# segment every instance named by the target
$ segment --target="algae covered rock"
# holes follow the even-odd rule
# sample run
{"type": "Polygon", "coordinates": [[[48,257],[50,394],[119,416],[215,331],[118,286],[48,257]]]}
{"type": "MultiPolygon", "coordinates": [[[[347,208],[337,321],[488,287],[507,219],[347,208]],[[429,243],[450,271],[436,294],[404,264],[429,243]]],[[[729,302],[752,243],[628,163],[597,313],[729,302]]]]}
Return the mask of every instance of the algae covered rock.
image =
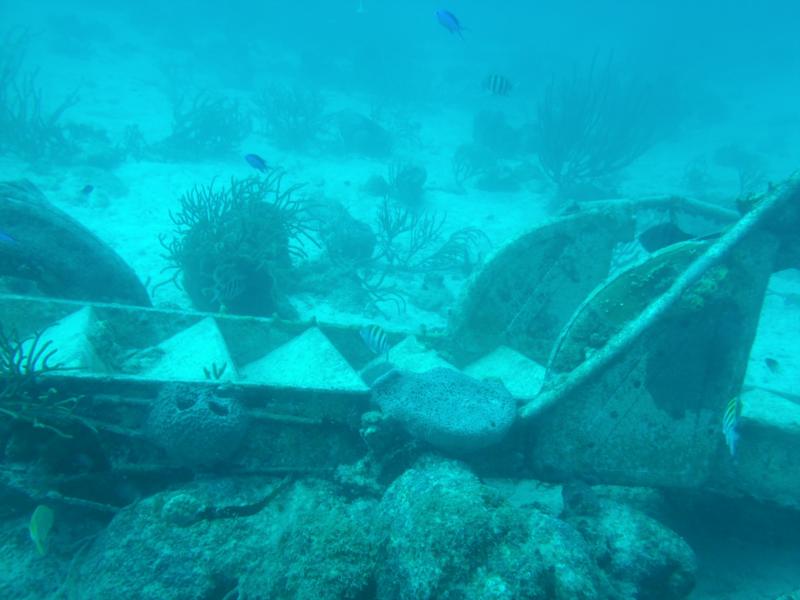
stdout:
{"type": "Polygon", "coordinates": [[[566,523],[536,510],[519,510],[504,501],[500,494],[485,485],[461,463],[426,456],[390,486],[379,505],[377,520],[385,541],[377,574],[377,598],[463,598],[473,600],[492,598],[522,598],[567,600],[611,597],[605,576],[595,563],[589,547],[576,530],[566,523]]]}
{"type": "Polygon", "coordinates": [[[650,518],[605,500],[578,502],[573,494],[566,520],[526,506],[513,506],[460,462],[425,455],[390,485],[380,500],[348,497],[333,483],[307,477],[298,481],[263,477],[206,479],[186,483],[174,490],[157,493],[117,512],[109,524],[76,556],[69,582],[71,597],[93,600],[102,598],[141,599],[253,598],[328,600],[347,598],[415,599],[422,598],[576,600],[686,597],[691,587],[693,556],[682,541],[650,518]]]}
{"type": "Polygon", "coordinates": [[[275,537],[275,525],[268,519],[276,517],[270,507],[249,517],[220,518],[226,509],[232,512],[259,505],[275,488],[274,480],[254,479],[243,481],[229,479],[207,480],[187,485],[178,490],[156,494],[119,511],[105,528],[78,558],[70,585],[74,597],[89,600],[113,598],[121,600],[161,600],[165,598],[181,600],[221,597],[237,588],[238,581],[267,551],[269,540],[275,537]]]}
{"type": "Polygon", "coordinates": [[[282,515],[276,519],[280,532],[263,554],[260,562],[242,586],[251,598],[329,600],[372,597],[373,575],[378,559],[378,537],[372,525],[376,504],[375,500],[357,500],[349,503],[337,493],[334,487],[321,482],[299,483],[285,501],[282,515]]]}
{"type": "Polygon", "coordinates": [[[55,538],[50,540],[46,556],[42,556],[35,550],[33,541],[26,531],[30,520],[30,514],[26,513],[11,519],[5,511],[12,505],[6,495],[2,498],[5,518],[0,523],[0,597],[9,599],[13,598],[22,600],[57,597],[59,587],[68,573],[68,559],[61,547],[61,540],[74,533],[74,528],[70,523],[58,522],[58,531],[54,530],[55,538]]]}
{"type": "MultiPolygon", "coordinates": [[[[518,557],[537,557],[542,574],[543,586],[546,591],[545,598],[584,600],[613,597],[612,587],[607,578],[607,574],[601,570],[592,555],[590,547],[577,531],[570,524],[535,510],[528,519],[525,542],[520,546],[518,557]]],[[[522,562],[517,568],[522,569],[527,565],[522,562]]]]}
{"type": "Polygon", "coordinates": [[[330,484],[312,479],[292,485],[285,480],[252,478],[197,481],[175,491],[156,494],[118,512],[109,524],[78,558],[70,584],[75,599],[96,600],[111,598],[137,600],[243,598],[326,600],[368,597],[378,549],[370,524],[376,501],[346,502],[330,484]]]}
{"type": "Polygon", "coordinates": [[[481,566],[488,549],[499,541],[511,523],[503,523],[503,517],[493,514],[492,498],[477,478],[459,463],[428,458],[407,471],[391,485],[382,498],[377,515],[380,526],[388,535],[377,577],[379,598],[422,598],[441,597],[450,589],[470,579],[473,572],[481,566]]]}
{"type": "Polygon", "coordinates": [[[373,387],[373,398],[384,413],[402,423],[412,436],[450,452],[467,452],[487,447],[502,440],[514,422],[516,415],[516,404],[509,392],[498,382],[481,382],[450,368],[435,368],[423,373],[414,373],[402,371],[391,371],[377,381],[373,387]]]}
{"type": "Polygon", "coordinates": [[[579,531],[588,544],[595,559],[609,575],[623,598],[654,598],[665,600],[686,598],[694,587],[697,569],[696,558],[690,546],[678,535],[654,519],[629,506],[597,497],[588,487],[565,498],[565,519],[579,531]]]}

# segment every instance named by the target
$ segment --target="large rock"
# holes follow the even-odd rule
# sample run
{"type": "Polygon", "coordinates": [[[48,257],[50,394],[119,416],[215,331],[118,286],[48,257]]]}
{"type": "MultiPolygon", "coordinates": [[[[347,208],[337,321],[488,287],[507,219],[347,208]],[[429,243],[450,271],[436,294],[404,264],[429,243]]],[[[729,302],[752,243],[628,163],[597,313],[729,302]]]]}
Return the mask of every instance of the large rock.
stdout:
{"type": "Polygon", "coordinates": [[[565,508],[563,518],[578,530],[586,541],[596,562],[604,568],[623,598],[649,598],[661,600],[677,600],[688,597],[695,584],[697,568],[696,557],[690,546],[677,534],[654,519],[629,506],[598,497],[588,486],[576,491],[568,485],[564,491],[565,508]]]}
{"type": "Polygon", "coordinates": [[[611,597],[605,577],[592,558],[589,547],[576,530],[566,523],[536,510],[516,509],[459,463],[426,456],[394,482],[381,500],[377,516],[378,526],[386,540],[382,559],[378,564],[376,598],[461,598],[468,600],[527,598],[546,598],[558,600],[591,600],[611,597]]]}
{"type": "Polygon", "coordinates": [[[269,479],[243,479],[201,480],[177,490],[157,494],[120,511],[78,558],[69,582],[73,597],[88,600],[113,598],[121,600],[196,600],[200,598],[256,598],[318,600],[365,597],[375,565],[377,545],[372,536],[369,515],[374,512],[375,501],[346,502],[329,484],[311,479],[288,487],[269,479]]]}
{"type": "MultiPolygon", "coordinates": [[[[687,587],[680,585],[689,558],[675,538],[651,520],[623,507],[570,501],[566,520],[530,507],[512,505],[459,462],[426,455],[391,484],[380,500],[346,498],[334,484],[310,478],[294,482],[263,477],[202,479],[151,496],[120,510],[108,524],[94,525],[92,520],[66,519],[57,529],[47,559],[19,562],[42,580],[67,581],[71,597],[92,600],[102,598],[135,599],[259,598],[317,600],[348,598],[414,599],[419,598],[583,600],[609,600],[681,598],[687,587]],[[77,555],[68,537],[87,539],[86,528],[97,532],[77,555]],[[48,566],[56,560],[63,575],[54,577],[48,566]],[[601,506],[598,512],[580,512],[588,506],[601,506]],[[73,521],[84,529],[73,530],[73,521]]],[[[0,576],[0,588],[20,598],[33,582],[16,570],[0,576]]],[[[34,553],[29,540],[23,545],[21,536],[11,535],[4,547],[18,556],[34,553]]],[[[54,586],[36,586],[36,598],[51,593],[54,586]]]]}
{"type": "Polygon", "coordinates": [[[115,252],[81,224],[47,201],[44,195],[31,183],[24,181],[0,183],[0,231],[11,239],[0,242],[0,276],[27,282],[38,293],[54,297],[81,300],[116,302],[150,307],[150,300],[146,290],[133,271],[115,252]]]}
{"type": "Polygon", "coordinates": [[[373,525],[376,501],[363,499],[347,502],[330,485],[319,482],[306,482],[297,485],[281,509],[281,514],[272,514],[281,535],[272,538],[251,574],[244,579],[239,597],[258,598],[321,600],[338,600],[342,598],[369,598],[379,554],[379,537],[373,525]]]}
{"type": "Polygon", "coordinates": [[[449,368],[435,368],[423,373],[413,373],[394,370],[379,378],[373,387],[373,399],[386,415],[403,423],[411,435],[448,452],[468,452],[489,446],[500,441],[509,430],[516,417],[516,405],[513,398],[500,382],[482,382],[449,368]]]}

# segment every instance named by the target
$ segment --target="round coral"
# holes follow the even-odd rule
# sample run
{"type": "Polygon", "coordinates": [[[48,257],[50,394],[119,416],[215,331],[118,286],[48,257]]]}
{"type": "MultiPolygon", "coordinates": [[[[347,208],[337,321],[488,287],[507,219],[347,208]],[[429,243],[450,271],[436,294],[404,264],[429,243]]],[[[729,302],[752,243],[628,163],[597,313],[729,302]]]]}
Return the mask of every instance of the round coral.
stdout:
{"type": "Polygon", "coordinates": [[[248,425],[248,419],[237,400],[215,395],[210,387],[197,384],[168,384],[160,392],[149,415],[146,429],[151,440],[163,448],[174,461],[186,466],[209,466],[220,462],[232,456],[240,446],[248,425]]]}

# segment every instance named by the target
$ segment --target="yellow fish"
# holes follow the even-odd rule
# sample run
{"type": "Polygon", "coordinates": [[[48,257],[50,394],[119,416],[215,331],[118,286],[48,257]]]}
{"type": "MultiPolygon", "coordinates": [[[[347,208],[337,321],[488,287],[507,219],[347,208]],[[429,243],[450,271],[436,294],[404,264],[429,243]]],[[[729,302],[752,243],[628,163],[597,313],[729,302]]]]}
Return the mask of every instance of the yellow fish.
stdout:
{"type": "Polygon", "coordinates": [[[32,514],[29,526],[30,535],[40,555],[43,556],[47,553],[47,541],[54,522],[54,511],[45,505],[38,505],[32,514]]]}
{"type": "Polygon", "coordinates": [[[725,438],[726,444],[732,457],[736,456],[736,448],[739,437],[738,426],[741,413],[741,401],[739,396],[734,396],[727,404],[723,415],[722,426],[722,432],[725,438]]]}

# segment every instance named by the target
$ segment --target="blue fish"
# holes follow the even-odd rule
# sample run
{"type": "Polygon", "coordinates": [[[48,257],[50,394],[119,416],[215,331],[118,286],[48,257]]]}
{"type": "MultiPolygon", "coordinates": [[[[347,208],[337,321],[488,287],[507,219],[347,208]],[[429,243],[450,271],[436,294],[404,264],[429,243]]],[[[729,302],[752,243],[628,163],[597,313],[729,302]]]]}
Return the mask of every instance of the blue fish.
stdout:
{"type": "Polygon", "coordinates": [[[436,16],[439,23],[451,33],[457,33],[463,40],[463,35],[462,33],[464,29],[455,15],[447,10],[441,9],[436,11],[436,16]]]}
{"type": "Polygon", "coordinates": [[[2,231],[0,231],[0,242],[5,243],[16,243],[16,241],[14,238],[2,231]]]}
{"type": "Polygon", "coordinates": [[[358,332],[362,339],[369,349],[376,355],[384,355],[387,361],[390,347],[385,331],[379,326],[374,324],[363,328],[358,332]]]}
{"type": "Polygon", "coordinates": [[[94,190],[94,186],[90,184],[88,184],[82,188],[81,193],[83,196],[88,197],[94,190]]]}
{"type": "Polygon", "coordinates": [[[255,154],[248,154],[244,156],[245,161],[252,167],[260,172],[265,173],[269,170],[269,167],[264,159],[259,156],[255,154]]]}

